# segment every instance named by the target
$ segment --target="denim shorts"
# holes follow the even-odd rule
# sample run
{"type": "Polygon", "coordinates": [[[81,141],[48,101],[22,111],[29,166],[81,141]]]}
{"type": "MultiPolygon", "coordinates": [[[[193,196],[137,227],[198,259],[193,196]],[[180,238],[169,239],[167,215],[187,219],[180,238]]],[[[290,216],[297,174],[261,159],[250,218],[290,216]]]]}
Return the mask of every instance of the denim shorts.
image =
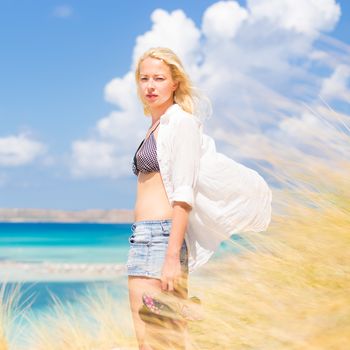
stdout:
{"type": "MultiPolygon", "coordinates": [[[[168,244],[172,221],[171,219],[165,219],[161,220],[147,220],[134,222],[131,226],[131,234],[129,238],[129,247],[128,258],[126,266],[128,275],[133,276],[145,276],[160,279],[168,244]]],[[[180,253],[180,258],[181,270],[186,273],[188,273],[188,252],[186,243],[184,239],[180,253]]]]}

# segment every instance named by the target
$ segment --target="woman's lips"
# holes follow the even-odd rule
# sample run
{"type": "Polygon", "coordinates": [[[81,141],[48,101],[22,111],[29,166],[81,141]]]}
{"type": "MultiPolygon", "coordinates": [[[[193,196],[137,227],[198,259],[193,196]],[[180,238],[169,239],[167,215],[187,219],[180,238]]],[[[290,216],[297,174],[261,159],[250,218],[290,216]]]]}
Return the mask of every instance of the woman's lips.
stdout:
{"type": "Polygon", "coordinates": [[[149,99],[155,99],[158,95],[151,94],[147,94],[146,97],[149,99]]]}

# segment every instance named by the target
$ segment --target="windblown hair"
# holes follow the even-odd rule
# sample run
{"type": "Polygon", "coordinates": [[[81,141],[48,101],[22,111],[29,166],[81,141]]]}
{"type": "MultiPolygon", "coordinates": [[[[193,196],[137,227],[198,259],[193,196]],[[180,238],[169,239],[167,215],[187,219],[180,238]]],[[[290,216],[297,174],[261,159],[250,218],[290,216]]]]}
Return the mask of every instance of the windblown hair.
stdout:
{"type": "Polygon", "coordinates": [[[140,66],[143,60],[149,57],[161,60],[169,66],[173,80],[178,82],[178,86],[174,93],[174,101],[181,106],[183,110],[192,114],[194,113],[194,108],[195,88],[192,83],[189,77],[185,71],[183,66],[179,58],[171,49],[163,47],[155,47],[147,50],[139,59],[137,63],[135,72],[135,76],[137,87],[137,94],[143,105],[145,115],[150,115],[150,111],[147,105],[143,100],[138,87],[138,83],[140,75],[140,66]]]}

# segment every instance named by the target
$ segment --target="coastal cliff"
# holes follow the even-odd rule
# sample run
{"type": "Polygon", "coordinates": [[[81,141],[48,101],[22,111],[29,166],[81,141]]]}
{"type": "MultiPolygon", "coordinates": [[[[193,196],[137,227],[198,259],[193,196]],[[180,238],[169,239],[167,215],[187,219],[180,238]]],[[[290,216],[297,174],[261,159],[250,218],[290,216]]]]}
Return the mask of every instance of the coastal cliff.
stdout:
{"type": "Polygon", "coordinates": [[[0,209],[0,222],[73,222],[108,223],[129,223],[133,221],[133,210],[123,209],[114,209],[108,210],[94,209],[70,211],[68,210],[44,209],[20,209],[22,208],[0,209]]]}

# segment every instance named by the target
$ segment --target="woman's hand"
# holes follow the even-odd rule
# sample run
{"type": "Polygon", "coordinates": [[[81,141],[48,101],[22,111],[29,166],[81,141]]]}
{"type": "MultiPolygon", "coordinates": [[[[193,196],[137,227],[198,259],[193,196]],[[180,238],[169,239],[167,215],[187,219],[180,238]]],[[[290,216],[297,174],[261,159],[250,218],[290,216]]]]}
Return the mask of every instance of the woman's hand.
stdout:
{"type": "Polygon", "coordinates": [[[166,255],[164,263],[162,268],[161,279],[161,287],[163,291],[174,291],[174,286],[176,282],[177,284],[178,279],[181,278],[181,269],[180,256],[181,255],[178,254],[174,255],[166,255]]]}

